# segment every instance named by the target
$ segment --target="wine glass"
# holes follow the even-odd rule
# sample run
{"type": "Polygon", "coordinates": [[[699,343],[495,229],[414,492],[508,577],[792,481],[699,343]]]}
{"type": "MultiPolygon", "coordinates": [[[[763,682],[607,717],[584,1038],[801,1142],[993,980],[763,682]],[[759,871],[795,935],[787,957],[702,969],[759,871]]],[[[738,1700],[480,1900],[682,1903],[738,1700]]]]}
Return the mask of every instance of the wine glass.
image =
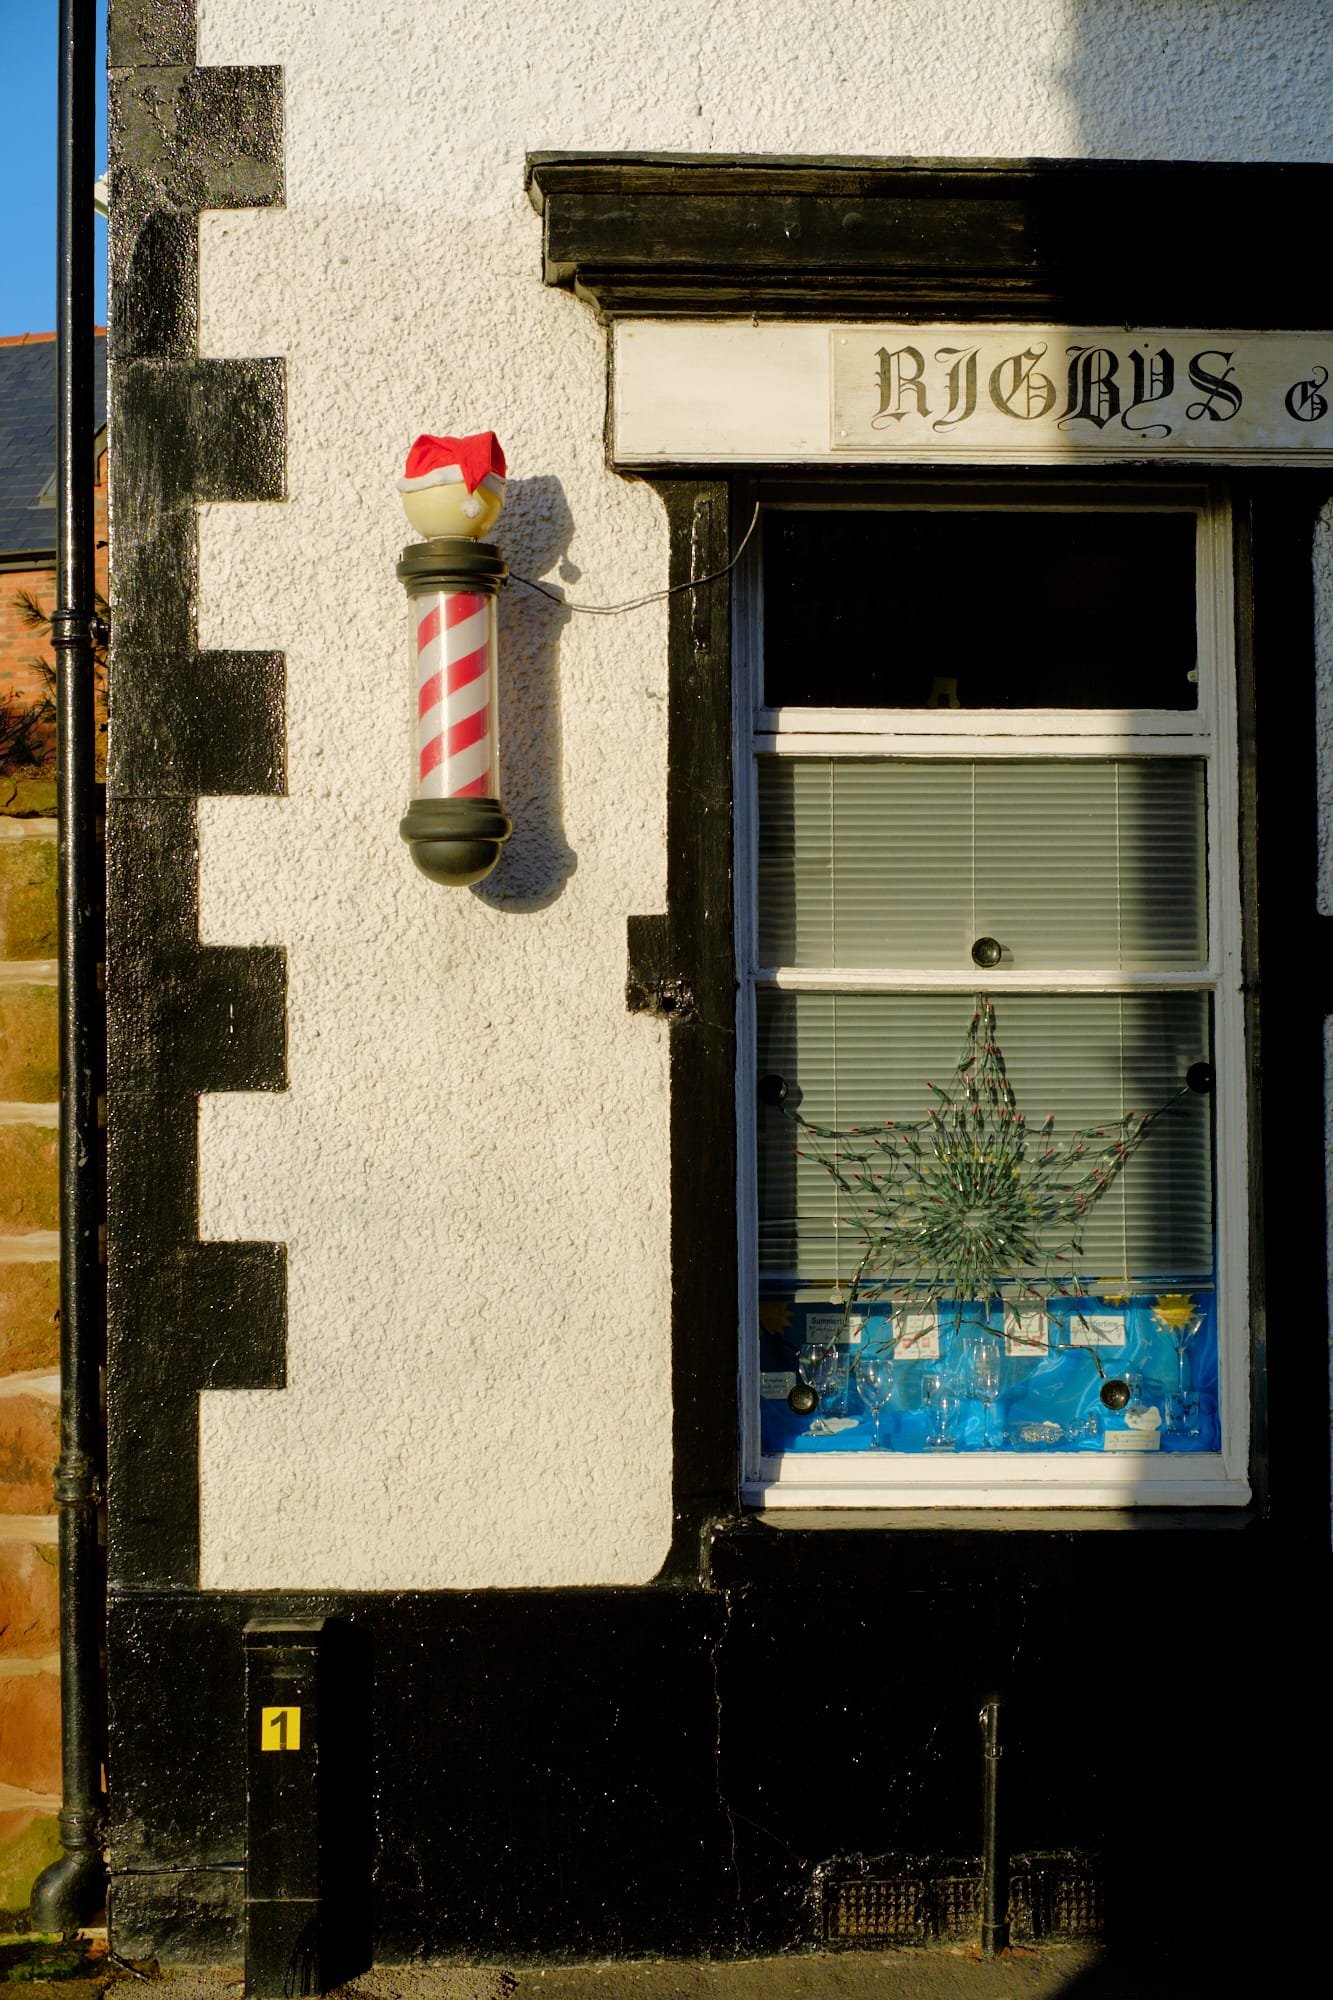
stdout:
{"type": "MultiPolygon", "coordinates": [[[[808,1342],[799,1349],[796,1359],[796,1370],[801,1383],[817,1397],[821,1394],[816,1382],[816,1376],[827,1353],[826,1345],[822,1342],[808,1342]]],[[[818,1409],[818,1401],[813,1408],[818,1409]]]]}
{"type": "Polygon", "coordinates": [[[835,1432],[838,1426],[831,1420],[844,1414],[842,1401],[845,1391],[844,1364],[843,1357],[836,1345],[832,1344],[826,1348],[815,1369],[812,1381],[820,1396],[820,1413],[810,1432],[815,1435],[825,1435],[835,1432]]]}
{"type": "Polygon", "coordinates": [[[935,1401],[938,1428],[935,1435],[927,1440],[927,1448],[940,1451],[956,1451],[960,1446],[956,1428],[959,1409],[963,1399],[956,1377],[947,1372],[942,1377],[941,1386],[935,1401]]]}
{"type": "Polygon", "coordinates": [[[974,1357],[972,1371],[974,1388],[983,1405],[983,1426],[982,1449],[997,1449],[1004,1439],[995,1440],[991,1434],[991,1409],[998,1396],[1002,1379],[1003,1359],[997,1340],[986,1338],[979,1347],[974,1357]]]}
{"type": "Polygon", "coordinates": [[[872,1413],[873,1419],[872,1449],[887,1448],[881,1436],[881,1421],[883,1410],[891,1399],[894,1383],[894,1366],[891,1354],[874,1352],[862,1355],[855,1364],[856,1386],[860,1399],[872,1413]]]}
{"type": "Polygon", "coordinates": [[[1206,1315],[1199,1310],[1185,1314],[1177,1310],[1167,1314],[1155,1310],[1153,1316],[1155,1322],[1168,1337],[1176,1357],[1177,1379],[1174,1391],[1167,1396],[1166,1432],[1178,1436],[1197,1436],[1199,1432],[1199,1399],[1189,1385],[1187,1361],[1189,1348],[1204,1323],[1206,1315]]]}
{"type": "MultiPolygon", "coordinates": [[[[797,1367],[801,1380],[819,1396],[821,1408],[835,1396],[840,1385],[841,1362],[836,1345],[820,1341],[808,1343],[800,1350],[797,1359],[797,1367]]],[[[828,1436],[832,1427],[825,1415],[819,1414],[809,1428],[807,1436],[828,1436]]]]}

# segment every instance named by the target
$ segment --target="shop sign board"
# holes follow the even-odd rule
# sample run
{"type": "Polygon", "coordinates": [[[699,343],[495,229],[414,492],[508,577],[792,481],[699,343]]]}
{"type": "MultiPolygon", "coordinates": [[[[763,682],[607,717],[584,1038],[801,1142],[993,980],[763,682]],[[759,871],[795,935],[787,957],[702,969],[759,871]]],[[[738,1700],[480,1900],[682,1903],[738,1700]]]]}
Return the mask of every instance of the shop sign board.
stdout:
{"type": "Polygon", "coordinates": [[[742,462],[1050,463],[1176,461],[1277,464],[1333,453],[1333,333],[881,323],[871,326],[765,322],[621,321],[615,330],[611,396],[612,457],[616,464],[742,462]]]}

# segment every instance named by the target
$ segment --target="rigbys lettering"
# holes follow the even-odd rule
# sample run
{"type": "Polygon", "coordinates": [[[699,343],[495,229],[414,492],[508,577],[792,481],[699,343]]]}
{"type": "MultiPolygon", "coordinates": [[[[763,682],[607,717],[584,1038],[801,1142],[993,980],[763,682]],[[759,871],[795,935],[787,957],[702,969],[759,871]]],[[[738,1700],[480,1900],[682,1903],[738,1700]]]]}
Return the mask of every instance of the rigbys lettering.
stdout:
{"type": "Polygon", "coordinates": [[[914,398],[916,415],[929,416],[923,377],[925,365],[922,353],[916,347],[906,346],[896,350],[879,349],[876,356],[878,367],[879,408],[872,420],[872,428],[880,429],[890,422],[898,421],[908,413],[903,400],[908,394],[914,398]]]}
{"type": "Polygon", "coordinates": [[[1133,399],[1122,415],[1121,423],[1126,428],[1146,438],[1164,438],[1171,434],[1172,426],[1164,421],[1130,422],[1135,411],[1171,397],[1175,383],[1175,363],[1170,351],[1160,346],[1155,352],[1151,349],[1132,349],[1129,357],[1133,373],[1133,399]]]}
{"type": "Polygon", "coordinates": [[[1121,395],[1116,380],[1120,358],[1110,348],[1073,346],[1065,349],[1069,358],[1067,407],[1058,420],[1058,427],[1062,428],[1079,421],[1088,421],[1101,429],[1121,412],[1121,395]]]}
{"type": "Polygon", "coordinates": [[[977,402],[977,349],[941,348],[936,351],[936,361],[949,362],[947,377],[949,401],[946,415],[936,420],[932,427],[936,431],[964,422],[974,414],[977,402]]]}
{"type": "Polygon", "coordinates": [[[1186,418],[1193,423],[1206,419],[1222,422],[1230,421],[1240,409],[1243,399],[1241,389],[1230,380],[1234,372],[1232,353],[1206,349],[1192,358],[1188,365],[1190,385],[1203,392],[1199,400],[1186,407],[1186,418]],[[1205,362],[1226,362],[1225,372],[1219,374],[1204,366],[1205,362]]]}
{"type": "Polygon", "coordinates": [[[1297,382],[1290,387],[1284,399],[1286,409],[1293,418],[1302,422],[1314,422],[1325,416],[1329,407],[1327,398],[1321,393],[1328,381],[1328,371],[1321,364],[1315,364],[1308,379],[1297,382]]]}
{"type": "MultiPolygon", "coordinates": [[[[1247,393],[1238,382],[1235,350],[1203,349],[1180,361],[1157,337],[1139,335],[1131,348],[1079,343],[1064,347],[1064,380],[1053,369],[1049,343],[1029,334],[1032,344],[992,362],[998,346],[982,342],[925,348],[909,343],[875,349],[873,382],[877,405],[869,420],[872,431],[884,432],[915,421],[938,434],[967,426],[980,410],[983,427],[997,414],[1029,425],[1047,420],[1063,432],[1085,424],[1102,433],[1113,425],[1143,442],[1171,439],[1183,424],[1196,427],[1228,423],[1241,412],[1247,393]],[[1194,398],[1185,404],[1184,377],[1194,398]]],[[[1333,405],[1329,366],[1308,361],[1305,375],[1281,392],[1287,417],[1303,424],[1320,423],[1333,405]]]]}
{"type": "Polygon", "coordinates": [[[1007,357],[990,373],[989,388],[992,403],[1000,413],[1025,421],[1032,421],[1048,414],[1056,399],[1055,386],[1047,375],[1035,371],[1047,350],[1044,344],[1007,357]]]}

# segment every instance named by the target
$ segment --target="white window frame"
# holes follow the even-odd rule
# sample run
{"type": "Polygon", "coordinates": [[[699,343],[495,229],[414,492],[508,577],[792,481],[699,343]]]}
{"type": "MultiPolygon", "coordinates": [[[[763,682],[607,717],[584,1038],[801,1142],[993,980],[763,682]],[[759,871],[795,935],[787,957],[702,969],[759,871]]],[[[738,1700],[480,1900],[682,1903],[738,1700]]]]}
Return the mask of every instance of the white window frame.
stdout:
{"type": "Polygon", "coordinates": [[[1147,483],[1111,478],[1075,488],[1050,482],[981,479],[962,487],[925,480],[775,490],[761,499],[761,525],[737,574],[734,615],[738,1015],[739,1300],[742,1500],[754,1509],[1142,1508],[1239,1506],[1249,1502],[1249,1245],[1231,512],[1225,480],[1147,483]],[[888,1453],[763,1456],[760,1449],[755,994],[762,983],[793,991],[954,992],[970,999],[981,983],[976,972],[761,967],[756,961],[758,842],[757,769],[760,756],[1072,758],[1156,754],[1197,757],[1206,761],[1209,962],[1193,973],[997,970],[984,976],[987,993],[1200,990],[1213,996],[1220,1452],[1207,1454],[1015,1454],[953,1454],[946,1460],[888,1453]],[[1036,514],[1073,511],[1194,512],[1196,519],[1198,709],[1191,711],[766,709],[762,704],[762,528],[764,514],[785,508],[973,512],[987,504],[1036,514]]]}

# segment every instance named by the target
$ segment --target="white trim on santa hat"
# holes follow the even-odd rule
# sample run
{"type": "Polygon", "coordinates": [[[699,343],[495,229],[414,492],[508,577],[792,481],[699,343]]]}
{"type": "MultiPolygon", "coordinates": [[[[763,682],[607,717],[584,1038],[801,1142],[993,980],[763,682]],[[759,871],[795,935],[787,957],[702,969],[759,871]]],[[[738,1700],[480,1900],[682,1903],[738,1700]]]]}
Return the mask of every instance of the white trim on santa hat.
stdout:
{"type": "MultiPolygon", "coordinates": [[[[440,485],[462,483],[464,476],[460,466],[440,466],[424,474],[414,477],[400,476],[396,481],[399,492],[412,492],[440,485]]],[[[504,477],[493,472],[486,472],[479,483],[479,489],[484,488],[503,503],[506,484],[504,477]]]]}

